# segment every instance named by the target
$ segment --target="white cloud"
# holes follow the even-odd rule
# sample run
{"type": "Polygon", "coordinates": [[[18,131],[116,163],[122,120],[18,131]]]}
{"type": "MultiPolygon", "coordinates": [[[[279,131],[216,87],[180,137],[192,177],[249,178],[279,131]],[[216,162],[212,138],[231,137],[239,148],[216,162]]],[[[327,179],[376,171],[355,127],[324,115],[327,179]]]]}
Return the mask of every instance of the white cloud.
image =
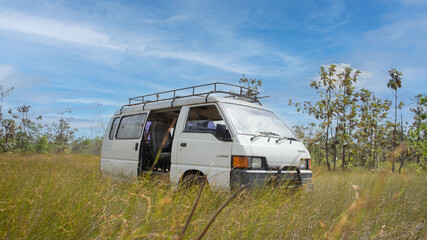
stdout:
{"type": "Polygon", "coordinates": [[[164,58],[183,60],[197,62],[209,66],[231,72],[239,73],[248,72],[241,67],[217,60],[220,58],[213,57],[208,54],[178,50],[171,50],[154,45],[139,45],[119,44],[113,41],[113,37],[104,33],[94,30],[87,26],[80,24],[53,19],[26,15],[17,13],[8,13],[2,12],[0,15],[0,29],[5,30],[37,35],[62,41],[104,48],[111,50],[125,52],[133,54],[146,55],[164,58]]]}
{"type": "Polygon", "coordinates": [[[215,67],[219,69],[227,71],[242,74],[240,73],[250,72],[242,66],[234,66],[231,64],[224,62],[218,60],[218,58],[209,57],[208,54],[202,54],[195,52],[176,51],[158,50],[150,50],[142,52],[143,54],[150,55],[163,58],[177,59],[182,60],[194,61],[200,63],[204,65],[215,67]]]}
{"type": "Polygon", "coordinates": [[[123,48],[117,45],[111,43],[111,37],[106,34],[98,32],[88,27],[79,24],[40,17],[25,15],[17,13],[12,13],[0,12],[0,29],[38,35],[41,36],[55,39],[79,44],[83,44],[115,50],[122,50],[123,48]]]}
{"type": "Polygon", "coordinates": [[[384,46],[390,46],[394,48],[402,48],[406,47],[422,49],[427,49],[427,44],[425,40],[427,36],[427,16],[421,16],[414,19],[405,20],[389,24],[365,33],[365,38],[370,44],[374,44],[384,46]]]}
{"type": "Polygon", "coordinates": [[[17,89],[17,90],[21,88],[31,87],[39,83],[44,80],[35,77],[26,75],[16,70],[16,68],[10,65],[4,65],[0,64],[0,85],[1,85],[5,88],[9,88],[13,87],[17,89]]]}
{"type": "Polygon", "coordinates": [[[0,81],[15,73],[14,69],[11,66],[7,65],[0,65],[0,81]]]}
{"type": "Polygon", "coordinates": [[[18,83],[15,78],[17,74],[16,70],[11,66],[9,65],[0,65],[0,85],[1,85],[6,88],[15,87],[15,85],[14,84],[18,83]]]}
{"type": "MultiPolygon", "coordinates": [[[[219,34],[215,32],[219,27],[209,25],[207,36],[211,36],[215,46],[203,47],[194,45],[197,38],[192,37],[183,41],[182,36],[175,36],[168,31],[162,29],[162,25],[176,23],[182,21],[190,21],[190,17],[186,15],[177,15],[160,22],[155,20],[151,21],[146,20],[144,25],[138,33],[127,32],[123,29],[111,31],[107,34],[104,27],[97,26],[104,31],[95,30],[93,26],[78,22],[67,21],[59,19],[36,16],[12,11],[0,11],[0,30],[18,32],[70,43],[140,56],[146,56],[195,62],[207,66],[233,73],[259,74],[276,76],[283,75],[283,68],[290,65],[289,70],[294,70],[296,65],[300,65],[301,61],[296,58],[264,44],[250,39],[242,40],[230,30],[223,32],[219,34]],[[251,58],[266,59],[266,65],[253,65],[244,61],[251,58]],[[274,67],[269,62],[279,63],[280,67],[274,67]],[[146,29],[155,29],[152,33],[146,29]]],[[[82,51],[74,51],[77,53],[82,51]]]]}
{"type": "Polygon", "coordinates": [[[120,103],[103,99],[97,98],[71,98],[67,99],[60,99],[56,100],[56,102],[63,103],[83,104],[99,104],[109,106],[122,106],[123,104],[124,103],[120,103]]]}

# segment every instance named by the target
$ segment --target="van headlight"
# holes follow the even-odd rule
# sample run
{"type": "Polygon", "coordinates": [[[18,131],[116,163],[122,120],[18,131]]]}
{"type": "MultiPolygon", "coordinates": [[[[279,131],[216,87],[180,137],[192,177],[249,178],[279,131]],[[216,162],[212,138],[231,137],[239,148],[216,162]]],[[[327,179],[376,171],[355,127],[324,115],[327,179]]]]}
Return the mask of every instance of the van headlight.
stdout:
{"type": "Polygon", "coordinates": [[[232,161],[232,167],[235,168],[240,168],[247,169],[245,168],[257,169],[261,169],[262,167],[262,158],[260,157],[239,156],[238,156],[233,156],[232,161]]]}
{"type": "Polygon", "coordinates": [[[302,159],[300,160],[300,164],[299,168],[302,170],[310,170],[311,168],[311,159],[302,159]]]}
{"type": "Polygon", "coordinates": [[[252,160],[251,167],[255,169],[260,169],[262,166],[262,159],[258,157],[252,157],[252,160]]]}

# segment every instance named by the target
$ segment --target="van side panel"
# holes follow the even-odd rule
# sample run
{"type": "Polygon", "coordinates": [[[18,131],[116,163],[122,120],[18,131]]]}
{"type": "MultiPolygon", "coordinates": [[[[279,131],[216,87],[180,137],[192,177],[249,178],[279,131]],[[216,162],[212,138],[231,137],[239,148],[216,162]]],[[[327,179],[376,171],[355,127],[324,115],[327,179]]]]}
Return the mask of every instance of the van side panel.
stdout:
{"type": "Polygon", "coordinates": [[[101,158],[100,165],[101,172],[106,175],[118,176],[135,177],[137,176],[138,162],[136,161],[130,160],[119,160],[115,159],[101,158]]]}
{"type": "Polygon", "coordinates": [[[139,153],[141,142],[141,138],[143,126],[145,126],[146,118],[147,120],[148,111],[136,113],[121,116],[121,120],[125,117],[141,114],[146,115],[142,118],[141,127],[141,132],[139,138],[131,139],[117,139],[117,133],[119,130],[118,128],[113,135],[113,139],[110,139],[110,132],[113,121],[117,116],[113,116],[109,124],[105,135],[104,136],[103,144],[101,154],[100,169],[103,174],[112,175],[120,175],[127,176],[136,177],[138,173],[139,153]]]}

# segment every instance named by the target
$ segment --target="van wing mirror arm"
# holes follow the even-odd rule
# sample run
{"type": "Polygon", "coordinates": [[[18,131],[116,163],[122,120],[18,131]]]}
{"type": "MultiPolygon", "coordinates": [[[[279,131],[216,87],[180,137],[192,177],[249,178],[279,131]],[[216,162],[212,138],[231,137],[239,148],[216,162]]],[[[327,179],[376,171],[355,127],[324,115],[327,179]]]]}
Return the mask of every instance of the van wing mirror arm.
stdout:
{"type": "Polygon", "coordinates": [[[223,139],[223,141],[232,141],[232,138],[230,133],[228,129],[226,129],[223,139]]]}

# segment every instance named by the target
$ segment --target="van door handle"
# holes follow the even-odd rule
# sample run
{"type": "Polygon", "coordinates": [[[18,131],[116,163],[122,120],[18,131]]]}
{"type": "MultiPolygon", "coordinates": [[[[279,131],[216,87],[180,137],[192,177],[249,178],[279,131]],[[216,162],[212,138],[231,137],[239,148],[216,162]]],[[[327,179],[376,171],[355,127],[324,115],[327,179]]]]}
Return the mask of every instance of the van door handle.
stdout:
{"type": "Polygon", "coordinates": [[[139,150],[138,149],[138,143],[135,143],[135,151],[139,150]]]}
{"type": "Polygon", "coordinates": [[[182,147],[186,147],[187,145],[187,143],[181,143],[180,146],[182,147]]]}

